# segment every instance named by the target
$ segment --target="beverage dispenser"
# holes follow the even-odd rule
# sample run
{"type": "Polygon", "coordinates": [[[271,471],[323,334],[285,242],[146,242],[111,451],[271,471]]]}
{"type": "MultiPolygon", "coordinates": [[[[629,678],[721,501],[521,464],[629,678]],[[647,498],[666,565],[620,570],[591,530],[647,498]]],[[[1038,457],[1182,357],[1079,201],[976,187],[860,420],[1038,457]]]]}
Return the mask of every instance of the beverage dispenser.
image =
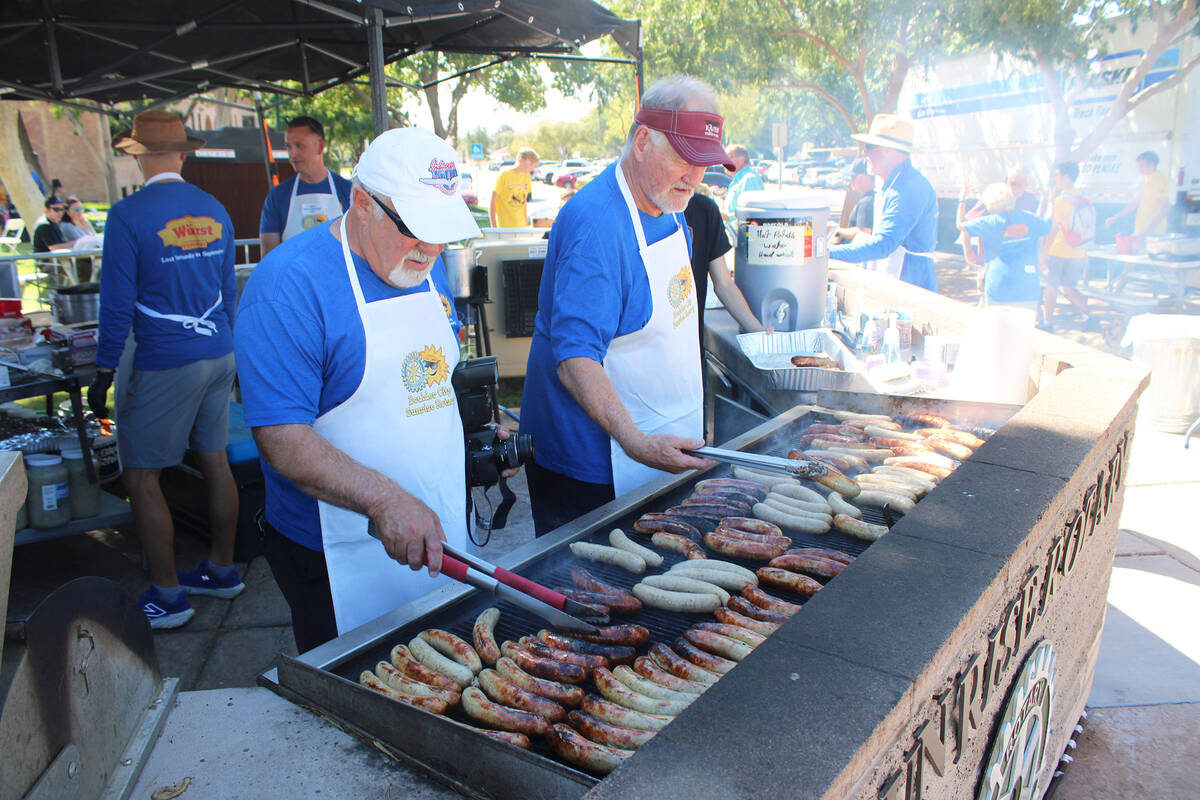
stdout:
{"type": "Polygon", "coordinates": [[[745,296],[750,308],[764,325],[779,331],[800,330],[822,326],[828,271],[827,232],[828,206],[817,196],[806,193],[782,195],[760,191],[742,193],[736,210],[738,238],[735,250],[735,283],[745,296]]]}

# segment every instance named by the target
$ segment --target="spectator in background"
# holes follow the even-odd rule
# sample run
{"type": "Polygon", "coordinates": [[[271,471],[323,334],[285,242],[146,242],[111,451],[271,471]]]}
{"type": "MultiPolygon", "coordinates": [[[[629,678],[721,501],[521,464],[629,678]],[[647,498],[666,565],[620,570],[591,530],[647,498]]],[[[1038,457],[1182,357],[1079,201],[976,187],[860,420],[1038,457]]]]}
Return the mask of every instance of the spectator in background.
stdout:
{"type": "Polygon", "coordinates": [[[738,200],[741,193],[748,190],[754,191],[766,188],[759,173],[748,163],[748,149],[743,145],[737,144],[727,148],[726,153],[729,159],[734,164],[732,179],[726,192],[724,214],[725,219],[735,219],[738,200]]]}
{"type": "Polygon", "coordinates": [[[1050,222],[1031,213],[1014,208],[1015,198],[1007,183],[994,183],[985,189],[980,200],[988,212],[973,220],[965,220],[967,186],[963,187],[956,223],[967,234],[979,237],[985,261],[985,270],[980,278],[985,304],[1017,306],[1035,311],[1041,293],[1037,270],[1039,239],[1051,231],[1050,222]]]}
{"type": "Polygon", "coordinates": [[[1146,150],[1137,156],[1136,167],[1143,177],[1139,190],[1138,198],[1128,204],[1120,211],[1106,219],[1104,227],[1111,227],[1115,221],[1132,213],[1135,213],[1133,233],[1138,236],[1161,234],[1166,232],[1166,217],[1170,206],[1169,199],[1169,180],[1158,168],[1159,159],[1156,153],[1146,150]]]}
{"type": "Polygon", "coordinates": [[[297,173],[272,189],[265,199],[260,219],[260,236],[262,257],[287,239],[342,215],[350,206],[350,182],[327,168],[323,160],[326,143],[323,125],[313,117],[301,116],[288,121],[285,133],[285,140],[289,161],[297,173]]]}
{"type": "Polygon", "coordinates": [[[61,181],[55,177],[51,183],[51,195],[64,204],[67,202],[67,197],[61,181]]]}
{"type": "Polygon", "coordinates": [[[513,167],[500,173],[496,180],[489,205],[489,218],[491,226],[501,228],[522,228],[528,226],[527,204],[532,198],[532,188],[531,177],[539,162],[539,155],[532,148],[522,148],[518,153],[517,162],[513,167]]]}
{"type": "Polygon", "coordinates": [[[837,242],[851,242],[858,233],[872,234],[873,224],[875,192],[874,187],[874,178],[869,171],[869,163],[864,157],[856,160],[852,166],[852,174],[848,194],[852,192],[859,197],[845,221],[846,225],[838,230],[837,242]]]}
{"type": "Polygon", "coordinates": [[[66,214],[58,225],[66,240],[72,242],[85,236],[97,234],[90,221],[86,218],[83,207],[78,198],[72,196],[66,200],[66,214]]]}
{"type": "Polygon", "coordinates": [[[1011,172],[1006,180],[1014,198],[1014,210],[1036,214],[1040,204],[1038,196],[1028,191],[1028,181],[1022,170],[1016,169],[1011,172]]]}
{"type": "Polygon", "coordinates": [[[72,245],[59,226],[64,217],[67,208],[66,203],[51,195],[44,200],[45,216],[44,221],[36,226],[33,237],[33,252],[43,252],[69,249],[72,245]]]}
{"type": "Polygon", "coordinates": [[[1052,231],[1043,241],[1043,330],[1052,331],[1058,292],[1060,291],[1078,311],[1078,322],[1088,322],[1087,301],[1074,286],[1086,270],[1087,260],[1086,248],[1088,232],[1094,240],[1094,210],[1090,210],[1092,231],[1081,233],[1083,211],[1082,206],[1087,203],[1075,185],[1080,170],[1076,162],[1061,162],[1053,168],[1052,178],[1056,194],[1052,208],[1052,231]]]}

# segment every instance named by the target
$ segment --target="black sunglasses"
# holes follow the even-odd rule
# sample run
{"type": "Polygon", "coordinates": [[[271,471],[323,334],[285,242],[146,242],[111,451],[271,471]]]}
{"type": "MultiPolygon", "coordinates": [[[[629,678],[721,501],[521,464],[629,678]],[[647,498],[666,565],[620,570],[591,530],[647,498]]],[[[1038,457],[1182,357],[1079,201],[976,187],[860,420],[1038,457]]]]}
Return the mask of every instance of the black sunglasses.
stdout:
{"type": "Polygon", "coordinates": [[[66,207],[61,205],[52,205],[47,208],[56,211],[65,211],[66,207]]]}
{"type": "Polygon", "coordinates": [[[373,194],[368,193],[395,225],[400,234],[408,238],[415,240],[419,238],[408,228],[398,214],[382,202],[378,197],[373,194]]]}

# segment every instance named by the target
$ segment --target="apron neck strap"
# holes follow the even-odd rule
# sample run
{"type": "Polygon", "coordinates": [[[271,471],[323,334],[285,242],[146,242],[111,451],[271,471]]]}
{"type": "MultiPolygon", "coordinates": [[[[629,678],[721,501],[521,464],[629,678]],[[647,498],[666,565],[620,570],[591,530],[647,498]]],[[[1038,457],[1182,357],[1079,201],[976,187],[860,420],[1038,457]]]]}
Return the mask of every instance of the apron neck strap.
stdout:
{"type": "MultiPolygon", "coordinates": [[[[622,166],[622,162],[618,161],[614,166],[615,174],[618,186],[627,206],[640,251],[646,250],[647,244],[640,218],[640,214],[627,183],[622,166]]],[[[677,224],[681,227],[678,214],[672,214],[677,224]]]]}

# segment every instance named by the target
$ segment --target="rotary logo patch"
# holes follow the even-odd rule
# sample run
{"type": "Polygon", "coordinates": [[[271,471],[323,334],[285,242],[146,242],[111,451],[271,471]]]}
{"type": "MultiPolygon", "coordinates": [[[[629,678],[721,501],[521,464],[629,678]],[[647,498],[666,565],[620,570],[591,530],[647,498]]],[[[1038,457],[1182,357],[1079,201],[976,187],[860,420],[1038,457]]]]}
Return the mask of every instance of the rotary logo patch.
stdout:
{"type": "Polygon", "coordinates": [[[402,369],[402,376],[405,387],[411,392],[415,393],[445,381],[449,375],[448,364],[441,348],[430,345],[421,350],[409,353],[404,359],[402,369]]]}
{"type": "Polygon", "coordinates": [[[446,195],[453,195],[458,187],[459,177],[455,162],[448,162],[435,158],[431,160],[428,170],[431,176],[418,179],[421,183],[432,186],[446,195]]]}
{"type": "Polygon", "coordinates": [[[684,266],[679,273],[672,277],[668,285],[668,299],[672,307],[677,309],[682,305],[692,292],[692,277],[690,268],[684,266]]]}
{"type": "Polygon", "coordinates": [[[222,224],[210,216],[194,217],[190,215],[174,219],[166,223],[163,229],[157,232],[164,246],[175,247],[184,250],[191,250],[203,248],[222,237],[222,224]]]}

